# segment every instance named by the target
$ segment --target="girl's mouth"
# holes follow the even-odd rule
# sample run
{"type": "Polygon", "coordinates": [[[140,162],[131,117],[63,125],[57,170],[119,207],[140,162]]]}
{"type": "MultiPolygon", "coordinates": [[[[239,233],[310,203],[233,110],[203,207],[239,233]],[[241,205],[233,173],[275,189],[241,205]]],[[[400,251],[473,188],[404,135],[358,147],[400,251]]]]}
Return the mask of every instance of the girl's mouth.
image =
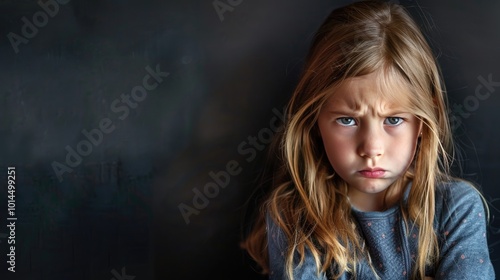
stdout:
{"type": "Polygon", "coordinates": [[[361,176],[368,178],[379,178],[383,177],[386,171],[384,169],[378,168],[375,168],[371,169],[365,169],[358,172],[362,175],[361,176]]]}

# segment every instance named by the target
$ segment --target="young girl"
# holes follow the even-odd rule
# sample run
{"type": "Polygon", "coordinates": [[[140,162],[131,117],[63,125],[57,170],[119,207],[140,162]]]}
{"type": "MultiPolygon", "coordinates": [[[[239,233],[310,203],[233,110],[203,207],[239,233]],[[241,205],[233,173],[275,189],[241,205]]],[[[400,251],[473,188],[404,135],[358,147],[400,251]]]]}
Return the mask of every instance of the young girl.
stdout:
{"type": "Polygon", "coordinates": [[[279,155],[272,179],[272,189],[265,198],[260,216],[243,246],[272,279],[494,279],[494,272],[489,256],[486,238],[486,213],[480,193],[468,183],[448,175],[453,153],[450,127],[447,117],[446,100],[438,66],[424,37],[415,23],[400,5],[364,0],[333,11],[316,33],[302,76],[288,105],[286,120],[276,146],[279,155]]]}

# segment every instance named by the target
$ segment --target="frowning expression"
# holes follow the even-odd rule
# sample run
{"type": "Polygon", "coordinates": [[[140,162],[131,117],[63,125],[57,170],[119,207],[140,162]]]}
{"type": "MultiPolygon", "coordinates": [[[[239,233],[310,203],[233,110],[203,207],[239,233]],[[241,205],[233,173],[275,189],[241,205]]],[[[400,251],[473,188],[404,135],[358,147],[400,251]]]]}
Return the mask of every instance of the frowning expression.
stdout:
{"type": "Polygon", "coordinates": [[[411,93],[409,89],[395,80],[391,83],[391,77],[383,77],[378,72],[367,75],[348,79],[340,85],[326,102],[321,110],[318,120],[318,125],[327,156],[336,174],[346,181],[349,187],[349,197],[361,203],[366,199],[379,199],[378,194],[382,193],[401,176],[403,175],[413,160],[420,128],[420,120],[408,111],[408,97],[411,93]]]}

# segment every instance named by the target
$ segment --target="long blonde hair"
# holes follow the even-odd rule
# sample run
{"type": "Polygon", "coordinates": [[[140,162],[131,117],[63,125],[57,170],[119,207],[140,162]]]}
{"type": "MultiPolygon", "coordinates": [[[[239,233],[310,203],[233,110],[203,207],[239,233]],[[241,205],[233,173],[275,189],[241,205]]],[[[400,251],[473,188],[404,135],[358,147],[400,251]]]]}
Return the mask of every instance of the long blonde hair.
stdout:
{"type": "Polygon", "coordinates": [[[287,276],[293,280],[293,258],[295,251],[301,256],[300,263],[304,260],[306,247],[310,250],[316,262],[318,273],[330,271],[336,279],[346,271],[356,275],[355,266],[362,256],[369,258],[351,214],[351,209],[347,197],[347,184],[338,176],[332,176],[334,171],[326,157],[317,125],[318,116],[324,102],[344,80],[381,70],[388,74],[394,73],[403,79],[412,92],[410,99],[412,113],[422,121],[422,134],[412,163],[406,174],[396,181],[389,189],[406,181],[413,181],[406,207],[401,207],[407,227],[410,220],[419,228],[418,255],[412,273],[414,279],[424,279],[426,266],[436,263],[439,253],[437,238],[433,228],[435,208],[435,186],[439,181],[448,179],[449,169],[453,153],[451,131],[447,117],[445,92],[440,71],[433,54],[418,26],[401,5],[374,1],[363,1],[354,3],[334,10],[318,30],[314,39],[301,77],[289,102],[283,131],[277,135],[275,148],[278,152],[278,164],[272,179],[272,190],[264,200],[254,227],[242,244],[255,261],[262,267],[264,274],[269,272],[265,222],[266,212],[281,229],[289,240],[286,262],[287,276]]]}

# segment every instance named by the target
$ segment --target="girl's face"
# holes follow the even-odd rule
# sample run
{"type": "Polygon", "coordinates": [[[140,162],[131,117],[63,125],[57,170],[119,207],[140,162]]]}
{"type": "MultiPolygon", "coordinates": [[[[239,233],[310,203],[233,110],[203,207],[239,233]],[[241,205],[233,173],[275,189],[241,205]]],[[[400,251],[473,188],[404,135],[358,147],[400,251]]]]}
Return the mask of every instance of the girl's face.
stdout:
{"type": "Polygon", "coordinates": [[[319,128],[327,156],[336,174],[346,181],[349,187],[349,197],[352,204],[357,208],[364,211],[379,211],[383,209],[385,190],[405,173],[413,159],[421,126],[421,122],[403,106],[407,100],[411,90],[388,77],[388,86],[380,87],[378,82],[385,79],[376,73],[347,79],[326,102],[321,110],[318,121],[319,128]],[[387,95],[380,91],[391,91],[391,96],[396,96],[397,100],[388,100],[387,95]]]}

